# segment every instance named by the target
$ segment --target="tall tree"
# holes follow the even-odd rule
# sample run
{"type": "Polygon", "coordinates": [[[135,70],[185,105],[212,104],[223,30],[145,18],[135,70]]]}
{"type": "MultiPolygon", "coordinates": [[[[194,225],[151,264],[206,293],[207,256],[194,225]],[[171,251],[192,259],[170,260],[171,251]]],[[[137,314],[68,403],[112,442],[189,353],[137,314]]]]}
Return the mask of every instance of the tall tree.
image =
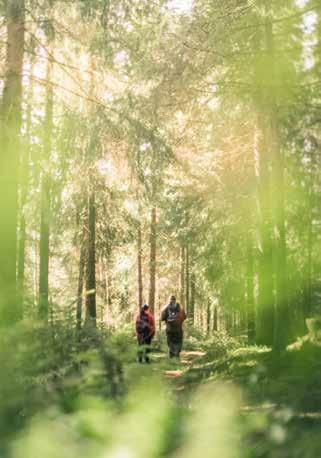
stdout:
{"type": "Polygon", "coordinates": [[[272,230],[271,189],[271,182],[270,163],[268,139],[268,108],[269,104],[268,77],[266,73],[267,57],[263,32],[261,27],[256,29],[254,48],[258,56],[255,69],[254,78],[256,90],[254,96],[254,102],[257,112],[257,130],[255,134],[254,147],[254,159],[257,181],[258,231],[258,303],[257,312],[256,335],[257,343],[265,345],[272,345],[274,334],[274,300],[272,230]]]}
{"type": "Polygon", "coordinates": [[[34,55],[30,59],[30,64],[28,88],[26,96],[27,109],[26,111],[24,148],[21,155],[20,166],[20,192],[19,225],[18,252],[17,275],[18,301],[21,305],[23,314],[24,293],[25,287],[25,263],[26,241],[27,234],[26,231],[26,211],[28,196],[28,192],[30,184],[30,165],[31,147],[30,143],[31,129],[32,118],[31,120],[32,110],[32,105],[31,101],[33,97],[33,82],[32,78],[35,61],[34,55]]]}
{"type": "Polygon", "coordinates": [[[188,313],[190,319],[192,323],[193,324],[194,324],[195,310],[195,305],[196,285],[196,276],[194,270],[194,265],[192,268],[190,284],[190,291],[191,289],[190,298],[190,305],[188,313]]]}
{"type": "Polygon", "coordinates": [[[185,271],[185,294],[186,298],[185,301],[185,305],[187,313],[189,314],[190,310],[190,258],[189,245],[187,244],[185,249],[186,257],[185,255],[186,260],[185,271]]]}
{"type": "Polygon", "coordinates": [[[40,233],[40,247],[39,254],[40,258],[39,271],[39,317],[47,322],[49,315],[49,269],[50,247],[50,228],[51,206],[51,184],[50,163],[52,144],[53,114],[53,87],[51,83],[52,79],[53,63],[52,58],[48,55],[46,82],[47,80],[46,93],[46,99],[43,148],[41,186],[41,210],[40,233]]]}
{"type": "Polygon", "coordinates": [[[82,311],[83,301],[84,285],[85,273],[86,251],[86,228],[83,221],[81,217],[79,217],[79,221],[83,224],[83,228],[81,229],[80,244],[79,259],[78,274],[77,297],[76,320],[77,330],[79,331],[81,329],[82,321],[82,311]]]}
{"type": "Polygon", "coordinates": [[[25,36],[25,5],[24,0],[7,0],[6,5],[7,33],[7,44],[3,96],[0,111],[1,122],[0,139],[1,148],[0,159],[0,212],[1,216],[0,235],[0,306],[1,322],[11,322],[21,317],[21,305],[17,304],[16,291],[16,263],[17,255],[16,251],[17,239],[17,189],[20,148],[19,137],[21,121],[22,76],[25,36]]]}
{"type": "Polygon", "coordinates": [[[88,213],[88,227],[87,250],[86,280],[86,316],[85,320],[86,326],[92,327],[96,327],[96,211],[95,192],[94,185],[93,183],[89,185],[88,196],[88,205],[87,209],[88,213]]]}
{"type": "Polygon", "coordinates": [[[274,226],[275,275],[275,321],[273,346],[275,350],[279,351],[285,349],[289,336],[288,331],[291,326],[288,310],[287,283],[287,266],[286,243],[284,188],[284,164],[280,141],[280,135],[277,100],[277,86],[276,82],[280,80],[277,70],[275,44],[273,25],[274,12],[273,7],[277,5],[271,0],[264,1],[265,13],[265,46],[270,79],[271,83],[269,93],[267,97],[268,123],[267,127],[268,143],[267,147],[270,151],[272,168],[272,186],[274,226]],[[287,322],[287,326],[283,325],[287,322]]]}
{"type": "Polygon", "coordinates": [[[152,207],[151,211],[150,232],[150,261],[149,268],[150,272],[149,293],[149,304],[151,312],[154,313],[155,307],[156,282],[156,268],[157,234],[157,228],[156,230],[157,222],[157,212],[156,207],[152,207]]]}
{"type": "Polygon", "coordinates": [[[138,221],[137,238],[137,267],[138,289],[138,307],[140,308],[143,304],[143,286],[142,265],[142,234],[141,223],[142,222],[138,221]]]}
{"type": "Polygon", "coordinates": [[[254,291],[254,258],[253,253],[252,238],[250,233],[246,233],[246,255],[247,259],[246,274],[247,284],[246,289],[247,311],[246,315],[247,333],[249,343],[254,343],[255,339],[255,314],[254,291]]]}
{"type": "Polygon", "coordinates": [[[185,308],[186,292],[186,250],[184,244],[182,244],[180,248],[180,302],[183,308],[184,306],[185,308]]]}

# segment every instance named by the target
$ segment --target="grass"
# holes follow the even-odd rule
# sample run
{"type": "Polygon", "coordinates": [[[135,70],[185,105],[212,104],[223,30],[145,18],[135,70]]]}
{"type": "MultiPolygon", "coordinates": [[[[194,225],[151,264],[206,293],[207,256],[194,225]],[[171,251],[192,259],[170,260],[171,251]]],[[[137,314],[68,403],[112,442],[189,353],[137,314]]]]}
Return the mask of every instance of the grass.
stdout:
{"type": "Polygon", "coordinates": [[[136,345],[132,330],[128,328],[116,335],[84,336],[80,343],[76,340],[67,348],[71,336],[62,329],[53,352],[46,351],[47,346],[53,348],[44,329],[20,329],[21,345],[12,345],[18,335],[3,337],[2,358],[6,365],[1,384],[1,458],[73,457],[100,458],[136,457],[143,458],[174,457],[230,458],[239,457],[285,457],[316,458],[321,448],[321,390],[319,386],[321,371],[321,348],[308,340],[299,341],[277,360],[268,348],[249,346],[223,334],[215,334],[209,340],[194,335],[186,338],[181,361],[168,360],[163,338],[155,342],[150,366],[135,363],[136,345]]]}

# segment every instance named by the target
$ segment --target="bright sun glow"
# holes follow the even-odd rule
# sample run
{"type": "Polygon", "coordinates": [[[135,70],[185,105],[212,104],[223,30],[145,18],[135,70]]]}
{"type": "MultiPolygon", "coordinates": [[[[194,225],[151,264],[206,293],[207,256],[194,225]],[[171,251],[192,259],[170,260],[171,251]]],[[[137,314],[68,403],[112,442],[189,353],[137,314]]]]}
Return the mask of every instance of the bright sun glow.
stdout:
{"type": "Polygon", "coordinates": [[[168,3],[169,8],[172,9],[177,10],[181,12],[188,12],[192,10],[193,4],[193,0],[170,0],[168,3]]]}

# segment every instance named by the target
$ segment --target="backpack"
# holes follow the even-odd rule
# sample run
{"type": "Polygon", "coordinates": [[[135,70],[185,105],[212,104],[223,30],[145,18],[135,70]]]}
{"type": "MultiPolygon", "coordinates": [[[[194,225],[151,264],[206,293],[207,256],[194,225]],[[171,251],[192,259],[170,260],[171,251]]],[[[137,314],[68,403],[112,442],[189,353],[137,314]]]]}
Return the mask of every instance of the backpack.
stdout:
{"type": "Polygon", "coordinates": [[[145,336],[148,336],[150,333],[150,325],[148,316],[144,313],[140,313],[139,318],[137,321],[136,327],[138,334],[145,336]]]}
{"type": "Polygon", "coordinates": [[[180,305],[177,302],[177,306],[174,310],[169,306],[167,306],[166,313],[166,317],[167,329],[171,329],[173,330],[178,329],[181,327],[181,323],[179,318],[181,309],[180,305]]]}
{"type": "Polygon", "coordinates": [[[172,322],[176,321],[178,317],[179,309],[177,308],[176,310],[172,310],[169,308],[168,307],[167,314],[167,322],[172,322]]]}

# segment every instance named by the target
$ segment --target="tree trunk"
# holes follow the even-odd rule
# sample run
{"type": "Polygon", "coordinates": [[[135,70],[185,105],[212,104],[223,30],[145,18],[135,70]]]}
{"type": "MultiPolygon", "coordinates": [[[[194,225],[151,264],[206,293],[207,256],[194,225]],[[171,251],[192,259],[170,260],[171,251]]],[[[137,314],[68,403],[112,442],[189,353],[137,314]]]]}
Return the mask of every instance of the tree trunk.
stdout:
{"type": "Polygon", "coordinates": [[[38,252],[39,246],[38,240],[34,240],[33,243],[34,266],[33,273],[33,301],[34,305],[38,304],[39,291],[38,289],[39,285],[39,281],[38,266],[39,256],[38,252]]]}
{"type": "Polygon", "coordinates": [[[190,263],[189,248],[187,244],[185,251],[186,255],[186,270],[185,274],[186,280],[186,291],[185,293],[186,297],[186,301],[185,305],[187,313],[189,314],[190,310],[189,311],[190,307],[190,263]]]}
{"type": "Polygon", "coordinates": [[[182,307],[185,308],[185,300],[186,298],[185,293],[186,279],[185,275],[186,269],[186,253],[184,245],[182,245],[180,249],[180,302],[182,307]]]}
{"type": "Polygon", "coordinates": [[[273,258],[271,234],[270,188],[270,181],[269,172],[265,149],[266,145],[261,144],[259,154],[258,200],[259,226],[259,240],[258,273],[258,291],[257,328],[257,343],[265,345],[272,345],[273,341],[274,327],[274,300],[273,291],[274,287],[273,282],[273,258]]]}
{"type": "Polygon", "coordinates": [[[95,191],[91,189],[89,193],[88,204],[88,235],[87,258],[86,281],[86,326],[91,327],[96,327],[96,267],[95,240],[96,236],[95,231],[96,219],[95,196],[95,191]]]}
{"type": "MultiPolygon", "coordinates": [[[[280,148],[277,140],[272,142],[273,154],[273,166],[272,168],[274,177],[274,223],[275,245],[275,296],[276,294],[275,311],[274,348],[277,352],[285,349],[290,337],[291,321],[288,307],[287,284],[287,265],[285,215],[284,200],[284,171],[283,158],[281,154],[280,148]]],[[[274,136],[278,135],[277,130],[276,119],[273,119],[271,132],[274,136]]]]}
{"type": "Polygon", "coordinates": [[[258,234],[259,235],[258,246],[258,288],[256,334],[256,340],[258,344],[267,345],[273,345],[274,327],[274,293],[273,270],[272,229],[270,158],[268,148],[268,112],[269,94],[266,88],[270,82],[267,76],[263,80],[262,75],[259,69],[267,67],[267,54],[265,48],[262,52],[262,44],[264,32],[260,28],[257,32],[257,39],[256,48],[259,61],[256,63],[255,84],[257,91],[254,98],[254,102],[257,110],[257,119],[258,129],[255,140],[254,153],[255,169],[257,181],[258,234]]]}
{"type": "Polygon", "coordinates": [[[247,322],[246,326],[247,330],[247,335],[249,343],[254,343],[255,339],[255,314],[254,291],[254,267],[253,250],[251,236],[248,232],[246,235],[247,265],[247,291],[246,295],[247,303],[247,314],[246,312],[247,322]]]}
{"type": "Polygon", "coordinates": [[[191,288],[190,303],[189,317],[192,323],[193,324],[194,324],[195,310],[195,304],[196,284],[196,277],[194,272],[192,272],[191,275],[190,290],[191,288]]]}
{"type": "Polygon", "coordinates": [[[1,123],[0,130],[0,210],[1,218],[0,239],[0,323],[12,323],[22,316],[20,304],[17,304],[16,291],[16,261],[17,255],[16,251],[17,239],[17,189],[20,149],[19,138],[21,123],[22,74],[24,50],[24,19],[25,9],[24,0],[8,0],[6,13],[7,19],[7,43],[4,84],[2,102],[0,112],[1,123]]]}
{"type": "Polygon", "coordinates": [[[213,331],[216,332],[218,331],[218,319],[217,306],[214,307],[213,325],[213,331]]]}
{"type": "MultiPolygon", "coordinates": [[[[313,175],[314,171],[313,164],[313,160],[311,156],[311,168],[309,180],[308,205],[308,209],[307,228],[307,235],[306,250],[307,254],[306,257],[306,261],[303,278],[303,314],[304,320],[311,317],[312,307],[312,270],[313,260],[312,256],[313,250],[313,226],[312,221],[313,217],[314,195],[314,182],[313,175]]],[[[306,328],[305,321],[304,323],[304,328],[306,328]]]]}
{"type": "Polygon", "coordinates": [[[111,315],[112,301],[112,292],[111,273],[111,265],[110,254],[108,254],[106,258],[105,274],[106,288],[106,295],[107,311],[108,315],[111,315]]]}
{"type": "Polygon", "coordinates": [[[287,267],[286,240],[284,190],[284,170],[283,155],[280,146],[276,93],[276,86],[275,81],[279,81],[276,72],[273,25],[272,26],[273,15],[272,0],[265,0],[265,37],[267,54],[270,60],[269,64],[271,79],[271,87],[267,96],[268,116],[268,127],[267,131],[272,165],[273,207],[274,224],[275,262],[275,319],[273,349],[277,351],[285,350],[289,337],[289,329],[291,325],[288,308],[287,285],[287,267]]]}
{"type": "Polygon", "coordinates": [[[139,225],[137,233],[137,264],[138,284],[138,306],[139,310],[140,308],[143,304],[143,288],[142,267],[142,234],[141,225],[139,221],[139,225]]]}
{"type": "MultiPolygon", "coordinates": [[[[50,246],[50,224],[51,202],[51,181],[49,169],[50,169],[51,143],[53,120],[53,86],[48,83],[47,88],[45,115],[44,146],[42,168],[41,193],[41,212],[40,235],[40,261],[39,284],[39,317],[45,321],[48,321],[49,313],[49,304],[48,300],[49,288],[49,268],[50,246]]],[[[48,63],[46,80],[50,82],[52,75],[52,61],[48,58],[48,63]]]]}
{"type": "Polygon", "coordinates": [[[101,299],[100,306],[100,323],[102,329],[104,326],[105,306],[105,300],[104,279],[105,278],[104,273],[103,266],[104,268],[103,262],[103,258],[101,255],[98,263],[99,271],[99,291],[97,287],[97,294],[100,290],[100,301],[101,299]]]}
{"type": "Polygon", "coordinates": [[[150,279],[149,300],[149,304],[151,312],[154,313],[155,307],[155,303],[156,281],[156,232],[157,216],[156,209],[154,206],[151,211],[151,221],[150,244],[150,279]]]}
{"type": "Polygon", "coordinates": [[[26,226],[25,209],[28,197],[29,181],[30,142],[31,116],[31,110],[32,104],[29,102],[32,100],[33,92],[33,84],[31,79],[34,67],[34,58],[32,58],[30,65],[30,77],[27,96],[27,102],[28,104],[26,116],[26,131],[25,135],[26,139],[26,146],[21,156],[20,167],[20,202],[19,229],[18,252],[17,279],[18,304],[21,304],[21,312],[23,315],[24,293],[25,262],[26,232],[26,226]]]}
{"type": "Polygon", "coordinates": [[[82,322],[82,310],[83,300],[84,282],[85,272],[86,250],[86,238],[85,236],[86,232],[84,228],[83,230],[82,237],[80,246],[79,265],[78,283],[77,294],[77,303],[76,316],[77,330],[80,331],[82,322]]]}
{"type": "Polygon", "coordinates": [[[207,336],[209,336],[211,328],[210,329],[211,315],[211,311],[210,302],[208,299],[207,303],[206,320],[206,332],[207,336]]]}

